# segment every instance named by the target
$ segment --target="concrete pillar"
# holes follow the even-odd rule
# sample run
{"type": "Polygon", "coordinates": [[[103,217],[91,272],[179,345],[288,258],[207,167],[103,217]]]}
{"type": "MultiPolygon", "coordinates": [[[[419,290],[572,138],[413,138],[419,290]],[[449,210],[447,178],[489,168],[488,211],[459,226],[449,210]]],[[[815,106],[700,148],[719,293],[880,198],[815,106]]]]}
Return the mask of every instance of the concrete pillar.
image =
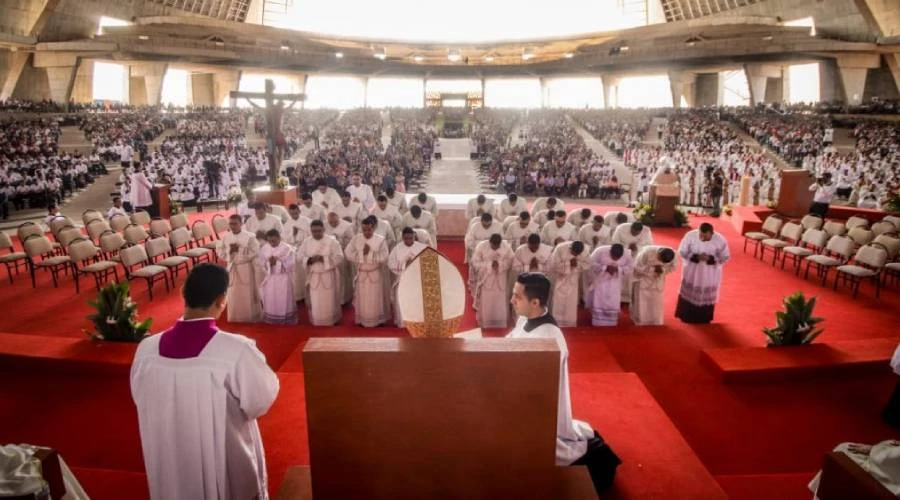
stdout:
{"type": "Polygon", "coordinates": [[[541,89],[541,108],[547,108],[548,97],[547,92],[548,92],[547,87],[547,79],[543,77],[539,77],[539,82],[541,89]]]}
{"type": "Polygon", "coordinates": [[[722,77],[721,73],[716,73],[716,78],[717,83],[716,90],[717,88],[716,99],[716,106],[722,106],[725,99],[726,87],[725,83],[726,79],[722,77]]]}
{"type": "Polygon", "coordinates": [[[880,62],[880,54],[853,54],[849,55],[839,55],[837,58],[837,64],[843,88],[845,102],[850,105],[858,105],[862,103],[868,69],[873,68],[879,68],[880,62]]]}
{"type": "Polygon", "coordinates": [[[683,102],[689,107],[693,107],[695,102],[695,89],[696,75],[690,72],[670,71],[668,73],[672,98],[672,103],[673,107],[678,108],[682,107],[683,102]]]}
{"type": "Polygon", "coordinates": [[[364,96],[363,107],[365,110],[368,106],[368,87],[369,77],[363,77],[362,79],[364,91],[364,96]]]}
{"type": "Polygon", "coordinates": [[[214,104],[217,106],[222,106],[225,99],[229,96],[230,92],[239,90],[239,84],[241,77],[241,71],[224,70],[213,73],[213,92],[214,104]]]}
{"type": "Polygon", "coordinates": [[[215,105],[214,80],[213,74],[209,73],[195,73],[190,75],[192,102],[193,106],[211,106],[215,105]]]}
{"type": "MultiPolygon", "coordinates": [[[[790,84],[790,75],[789,66],[782,66],[782,97],[784,102],[791,103],[790,84]]],[[[824,96],[820,96],[820,98],[825,99],[824,96]]]]}
{"type": "Polygon", "coordinates": [[[770,64],[763,64],[750,63],[742,65],[748,82],[748,86],[750,93],[751,105],[756,105],[766,101],[767,86],[769,79],[776,79],[782,77],[783,70],[781,66],[770,64]]]}
{"type": "Polygon", "coordinates": [[[620,80],[618,77],[608,76],[601,76],[604,93],[604,108],[618,108],[618,87],[620,80]]]}
{"type": "Polygon", "coordinates": [[[141,76],[129,76],[128,94],[128,104],[135,106],[144,106],[148,105],[146,83],[145,77],[141,76]]]}
{"type": "Polygon", "coordinates": [[[74,83],[77,68],[77,64],[73,66],[49,67],[46,68],[50,92],[50,96],[53,101],[57,103],[67,103],[71,94],[74,83]]]}
{"type": "Polygon", "coordinates": [[[93,99],[93,77],[94,61],[89,59],[84,59],[79,66],[76,75],[70,100],[76,103],[90,103],[93,99]]]}
{"type": "Polygon", "coordinates": [[[770,103],[781,103],[784,99],[782,77],[778,78],[768,78],[767,82],[765,98],[765,102],[770,103]]]}
{"type": "MultiPolygon", "coordinates": [[[[129,69],[131,76],[130,83],[138,83],[134,78],[139,78],[143,79],[144,94],[143,99],[148,105],[157,105],[160,103],[163,80],[168,68],[168,63],[159,63],[149,62],[131,65],[129,69]]],[[[129,91],[130,95],[136,96],[135,91],[129,91]]],[[[140,101],[140,96],[136,98],[140,101]]]]}
{"type": "Polygon", "coordinates": [[[0,100],[5,100],[11,97],[21,74],[29,58],[30,54],[24,51],[18,51],[14,52],[6,51],[0,53],[0,100]]]}
{"type": "Polygon", "coordinates": [[[900,53],[894,53],[890,54],[884,54],[884,58],[887,66],[892,74],[898,93],[900,93],[900,53]]]}

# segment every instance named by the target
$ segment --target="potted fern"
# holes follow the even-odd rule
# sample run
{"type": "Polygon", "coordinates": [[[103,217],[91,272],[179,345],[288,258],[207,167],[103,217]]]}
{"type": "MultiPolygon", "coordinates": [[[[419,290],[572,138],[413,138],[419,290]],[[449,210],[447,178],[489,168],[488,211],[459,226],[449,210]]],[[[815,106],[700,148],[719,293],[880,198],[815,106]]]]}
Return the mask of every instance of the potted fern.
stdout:
{"type": "Polygon", "coordinates": [[[767,347],[793,346],[809,344],[822,333],[823,329],[817,329],[816,325],[822,322],[823,318],[813,316],[813,312],[817,299],[813,297],[807,300],[803,293],[799,291],[783,299],[784,311],[776,311],[777,325],[772,328],[764,328],[763,331],[768,338],[767,347]]]}
{"type": "Polygon", "coordinates": [[[137,305],[131,298],[129,292],[129,284],[126,280],[122,282],[109,284],[101,289],[96,300],[87,302],[97,311],[87,318],[94,324],[95,332],[85,332],[91,339],[124,342],[140,342],[147,334],[152,322],[150,317],[138,323],[135,318],[137,314],[137,305]]]}

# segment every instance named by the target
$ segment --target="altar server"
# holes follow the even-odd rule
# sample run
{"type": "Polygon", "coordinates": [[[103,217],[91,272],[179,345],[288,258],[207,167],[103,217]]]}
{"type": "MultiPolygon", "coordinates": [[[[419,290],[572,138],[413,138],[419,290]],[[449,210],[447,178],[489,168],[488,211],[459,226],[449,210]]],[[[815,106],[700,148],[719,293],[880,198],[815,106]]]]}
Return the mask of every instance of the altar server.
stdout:
{"type": "Polygon", "coordinates": [[[591,267],[594,277],[591,292],[592,326],[615,326],[618,322],[618,318],[621,307],[621,289],[623,276],[631,271],[634,262],[629,251],[628,253],[620,243],[597,248],[591,256],[591,267]]]}
{"type": "Polygon", "coordinates": [[[674,271],[676,266],[675,253],[673,249],[663,246],[649,245],[640,250],[635,261],[633,272],[634,283],[632,299],[630,305],[630,316],[633,322],[638,325],[663,325],[663,296],[666,276],[674,271]]]}
{"type": "Polygon", "coordinates": [[[727,240],[715,231],[710,223],[702,223],[699,229],[688,232],[683,238],[679,247],[679,253],[683,260],[682,279],[676,311],[676,316],[686,323],[709,323],[713,320],[715,304],[718,300],[722,279],[722,267],[730,258],[727,240]]]}
{"type": "Polygon", "coordinates": [[[257,272],[256,259],[259,252],[259,242],[253,233],[243,229],[240,215],[234,214],[229,217],[229,231],[224,234],[217,247],[217,253],[220,260],[224,262],[229,273],[229,282],[227,294],[228,304],[227,318],[229,322],[255,322],[259,320],[260,315],[256,273],[257,272]]]}
{"type": "Polygon", "coordinates": [[[344,260],[343,252],[337,240],[325,234],[324,223],[315,219],[311,224],[311,236],[304,241],[297,250],[298,263],[307,268],[306,301],[311,324],[317,326],[332,326],[339,322],[341,315],[341,265],[344,260]]]}

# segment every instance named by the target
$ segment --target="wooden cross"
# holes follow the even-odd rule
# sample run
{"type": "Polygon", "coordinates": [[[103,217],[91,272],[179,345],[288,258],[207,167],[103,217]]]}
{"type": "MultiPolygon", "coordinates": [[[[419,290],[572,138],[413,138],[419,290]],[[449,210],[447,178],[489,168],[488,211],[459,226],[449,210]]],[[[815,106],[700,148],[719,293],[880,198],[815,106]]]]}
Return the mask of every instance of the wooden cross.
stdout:
{"type": "Polygon", "coordinates": [[[269,168],[269,186],[275,190],[282,158],[278,153],[278,141],[284,142],[281,129],[284,112],[292,108],[297,102],[304,101],[306,97],[305,93],[291,94],[277,94],[273,91],[275,86],[273,79],[265,79],[265,92],[253,92],[231,91],[229,96],[233,99],[244,98],[255,108],[265,110],[267,139],[267,148],[269,168]],[[264,99],[265,107],[257,105],[252,99],[264,99]],[[285,101],[290,101],[289,105],[285,106],[285,101]]]}

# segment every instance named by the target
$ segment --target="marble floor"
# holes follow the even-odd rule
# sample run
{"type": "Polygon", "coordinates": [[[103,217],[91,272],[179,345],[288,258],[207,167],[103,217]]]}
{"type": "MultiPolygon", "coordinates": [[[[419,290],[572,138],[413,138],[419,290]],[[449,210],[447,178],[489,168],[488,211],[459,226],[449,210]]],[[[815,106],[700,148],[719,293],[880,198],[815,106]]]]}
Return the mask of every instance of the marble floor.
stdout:
{"type": "Polygon", "coordinates": [[[441,139],[442,160],[433,160],[431,170],[426,176],[425,183],[427,191],[431,194],[438,194],[477,193],[483,191],[478,177],[478,166],[474,161],[470,160],[471,144],[468,138],[461,139],[441,139]]]}

